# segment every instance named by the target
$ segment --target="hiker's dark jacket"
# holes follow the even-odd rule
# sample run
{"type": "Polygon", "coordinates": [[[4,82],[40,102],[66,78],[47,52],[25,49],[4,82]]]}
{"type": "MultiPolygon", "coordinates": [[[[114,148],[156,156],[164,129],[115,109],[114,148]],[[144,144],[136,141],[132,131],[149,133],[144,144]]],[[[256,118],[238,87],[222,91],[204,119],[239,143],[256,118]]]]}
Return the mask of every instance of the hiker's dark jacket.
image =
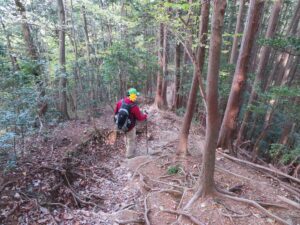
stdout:
{"type": "MultiPolygon", "coordinates": [[[[125,99],[124,100],[126,104],[131,104],[135,105],[130,109],[129,117],[131,121],[135,121],[135,120],[142,121],[146,120],[147,118],[147,114],[143,114],[140,110],[138,106],[127,97],[125,99]]],[[[116,115],[121,107],[123,99],[120,100],[118,101],[115,108],[114,112],[116,115]]],[[[129,127],[128,131],[132,130],[135,125],[135,122],[129,127]]]]}

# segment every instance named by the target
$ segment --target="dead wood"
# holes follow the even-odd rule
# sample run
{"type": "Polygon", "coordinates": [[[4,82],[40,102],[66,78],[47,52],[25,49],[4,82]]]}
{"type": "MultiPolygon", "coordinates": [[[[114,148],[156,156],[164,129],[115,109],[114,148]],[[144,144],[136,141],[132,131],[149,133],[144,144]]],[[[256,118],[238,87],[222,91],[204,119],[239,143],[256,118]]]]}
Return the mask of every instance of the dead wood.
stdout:
{"type": "Polygon", "coordinates": [[[0,187],[0,193],[1,193],[3,189],[7,186],[16,182],[17,181],[9,181],[5,183],[0,187]]]}
{"type": "Polygon", "coordinates": [[[235,161],[246,164],[247,165],[252,166],[256,168],[262,169],[270,172],[273,173],[283,176],[296,182],[300,184],[300,180],[296,178],[282,172],[277,170],[276,171],[267,167],[266,167],[253,163],[243,160],[237,158],[226,154],[219,151],[218,152],[218,153],[225,157],[234,161],[235,161]]]}
{"type": "Polygon", "coordinates": [[[204,225],[204,223],[200,222],[197,218],[187,212],[178,210],[177,211],[173,210],[161,210],[161,212],[165,212],[178,215],[180,216],[181,215],[186,217],[192,221],[194,223],[198,225],[204,225]]]}
{"type": "Polygon", "coordinates": [[[269,216],[277,221],[283,223],[281,224],[292,225],[283,219],[275,215],[269,211],[264,208],[255,201],[238,197],[236,197],[228,195],[221,193],[216,193],[221,197],[228,198],[235,201],[246,203],[258,209],[269,216]]]}
{"type": "Polygon", "coordinates": [[[69,207],[64,204],[60,203],[44,202],[46,203],[40,203],[41,206],[46,206],[44,205],[51,206],[59,206],[66,209],[69,209],[69,207]]]}

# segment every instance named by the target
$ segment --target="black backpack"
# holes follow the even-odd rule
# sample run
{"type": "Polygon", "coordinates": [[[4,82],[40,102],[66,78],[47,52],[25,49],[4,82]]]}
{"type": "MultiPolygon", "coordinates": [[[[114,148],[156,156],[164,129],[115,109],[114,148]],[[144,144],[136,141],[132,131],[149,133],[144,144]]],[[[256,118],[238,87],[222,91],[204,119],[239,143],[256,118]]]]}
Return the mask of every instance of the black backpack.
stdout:
{"type": "Polygon", "coordinates": [[[131,108],[135,106],[135,104],[129,104],[125,103],[124,99],[122,99],[122,104],[119,110],[115,116],[115,122],[119,130],[121,130],[125,132],[127,132],[130,126],[135,123],[135,120],[130,118],[129,117],[131,108]]]}

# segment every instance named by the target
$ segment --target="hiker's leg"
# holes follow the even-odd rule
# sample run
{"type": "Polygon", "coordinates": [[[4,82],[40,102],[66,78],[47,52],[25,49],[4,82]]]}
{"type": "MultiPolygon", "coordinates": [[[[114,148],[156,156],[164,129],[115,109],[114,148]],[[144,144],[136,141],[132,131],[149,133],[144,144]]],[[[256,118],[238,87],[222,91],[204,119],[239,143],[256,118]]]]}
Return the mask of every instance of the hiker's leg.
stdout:
{"type": "Polygon", "coordinates": [[[136,148],[136,129],[135,126],[132,130],[126,133],[126,156],[127,158],[131,158],[134,157],[136,148]]]}

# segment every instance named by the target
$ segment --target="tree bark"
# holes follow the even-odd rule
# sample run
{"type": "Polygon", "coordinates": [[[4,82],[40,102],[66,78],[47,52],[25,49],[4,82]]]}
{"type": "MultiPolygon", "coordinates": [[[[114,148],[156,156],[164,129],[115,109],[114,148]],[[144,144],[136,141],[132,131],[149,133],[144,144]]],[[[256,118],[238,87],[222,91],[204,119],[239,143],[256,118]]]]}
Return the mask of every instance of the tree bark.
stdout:
{"type": "MultiPolygon", "coordinates": [[[[28,22],[27,24],[26,10],[24,6],[21,2],[20,0],[15,0],[15,3],[20,14],[22,18],[22,31],[24,39],[25,40],[29,56],[30,56],[32,60],[37,61],[39,58],[38,52],[31,35],[31,31],[30,30],[28,22]]],[[[34,71],[34,75],[37,76],[39,76],[41,71],[37,70],[38,71],[34,71]]]]}
{"type": "Polygon", "coordinates": [[[243,13],[246,0],[240,0],[240,2],[238,16],[236,25],[234,38],[232,47],[230,59],[229,63],[231,64],[235,64],[237,60],[238,54],[238,44],[239,40],[238,33],[239,35],[242,31],[243,25],[242,21],[243,19],[243,13]]]}
{"type": "Polygon", "coordinates": [[[180,71],[181,53],[181,46],[183,46],[179,43],[177,43],[175,49],[175,73],[174,88],[173,103],[172,108],[173,110],[177,110],[179,108],[180,96],[179,98],[180,80],[180,71]]]}
{"type": "Polygon", "coordinates": [[[162,75],[163,67],[163,56],[164,30],[164,25],[162,22],[160,25],[159,31],[159,35],[158,40],[159,44],[158,57],[159,70],[157,72],[157,87],[154,105],[158,108],[161,109],[165,107],[164,105],[162,93],[163,91],[162,86],[163,88],[163,79],[162,75]]]}
{"type": "Polygon", "coordinates": [[[168,108],[167,97],[168,76],[168,54],[169,50],[168,41],[168,29],[166,24],[164,24],[164,28],[163,47],[163,76],[162,89],[162,93],[163,105],[167,108],[168,108]]]}
{"type": "Polygon", "coordinates": [[[219,130],[219,124],[218,97],[218,82],[220,62],[221,49],[222,37],[222,31],[224,16],[226,5],[226,1],[220,0],[215,0],[214,4],[212,22],[212,32],[210,42],[209,55],[209,59],[206,90],[207,96],[207,116],[206,120],[207,122],[204,151],[200,177],[198,182],[199,186],[199,190],[202,196],[205,197],[213,194],[215,190],[214,185],[215,150],[216,152],[218,134],[219,130]]]}
{"type": "Polygon", "coordinates": [[[257,31],[259,24],[260,14],[260,10],[264,5],[264,1],[260,0],[251,0],[248,12],[247,23],[244,30],[244,34],[242,42],[241,50],[239,55],[231,89],[228,102],[226,108],[221,128],[218,142],[218,146],[224,149],[230,149],[231,153],[233,153],[233,148],[232,144],[233,140],[233,135],[236,128],[236,121],[240,108],[243,89],[247,76],[248,64],[252,46],[254,41],[254,37],[257,31]]]}
{"type": "Polygon", "coordinates": [[[202,3],[200,19],[201,23],[199,31],[199,45],[198,49],[196,53],[196,57],[192,59],[193,61],[194,70],[191,90],[190,91],[186,111],[184,117],[183,123],[179,137],[179,142],[177,150],[177,154],[182,156],[186,156],[188,151],[188,137],[192,119],[193,117],[196,101],[198,85],[200,82],[200,90],[202,94],[204,104],[206,105],[206,98],[205,94],[203,90],[202,75],[203,68],[205,57],[205,46],[207,38],[209,14],[210,1],[202,0],[202,3]]]}
{"type": "MultiPolygon", "coordinates": [[[[257,98],[257,90],[259,86],[262,91],[262,82],[265,72],[265,68],[269,59],[271,50],[271,47],[267,46],[263,46],[261,49],[260,54],[260,59],[256,75],[248,103],[247,109],[244,115],[240,130],[239,131],[237,139],[237,144],[239,144],[244,138],[244,133],[247,125],[251,116],[251,112],[250,108],[251,106],[257,98]]],[[[266,35],[265,36],[266,39],[273,38],[275,34],[275,32],[277,25],[281,8],[282,6],[282,0],[277,0],[274,4],[268,26],[266,35]]]]}
{"type": "Polygon", "coordinates": [[[5,24],[4,23],[1,17],[0,16],[0,20],[2,27],[4,33],[6,38],[8,51],[12,65],[13,71],[19,71],[20,69],[16,56],[14,56],[11,44],[10,36],[6,30],[5,24]]]}
{"type": "Polygon", "coordinates": [[[29,24],[27,23],[26,10],[24,6],[21,2],[20,0],[15,0],[15,4],[17,8],[17,10],[20,14],[22,19],[22,24],[21,22],[23,37],[25,41],[27,48],[28,55],[34,63],[35,65],[32,72],[35,77],[35,82],[37,87],[38,93],[37,103],[38,109],[38,115],[40,123],[40,132],[42,132],[42,128],[44,127],[43,123],[44,117],[46,113],[48,108],[48,104],[44,98],[46,94],[45,87],[42,77],[42,69],[38,61],[40,58],[36,45],[34,43],[31,33],[29,24]]]}
{"type": "Polygon", "coordinates": [[[58,9],[59,23],[60,27],[59,34],[59,55],[60,75],[59,90],[60,108],[61,114],[64,119],[70,119],[67,108],[67,89],[66,91],[67,85],[67,77],[65,65],[66,64],[65,53],[65,12],[63,2],[63,0],[57,0],[58,9]]]}

